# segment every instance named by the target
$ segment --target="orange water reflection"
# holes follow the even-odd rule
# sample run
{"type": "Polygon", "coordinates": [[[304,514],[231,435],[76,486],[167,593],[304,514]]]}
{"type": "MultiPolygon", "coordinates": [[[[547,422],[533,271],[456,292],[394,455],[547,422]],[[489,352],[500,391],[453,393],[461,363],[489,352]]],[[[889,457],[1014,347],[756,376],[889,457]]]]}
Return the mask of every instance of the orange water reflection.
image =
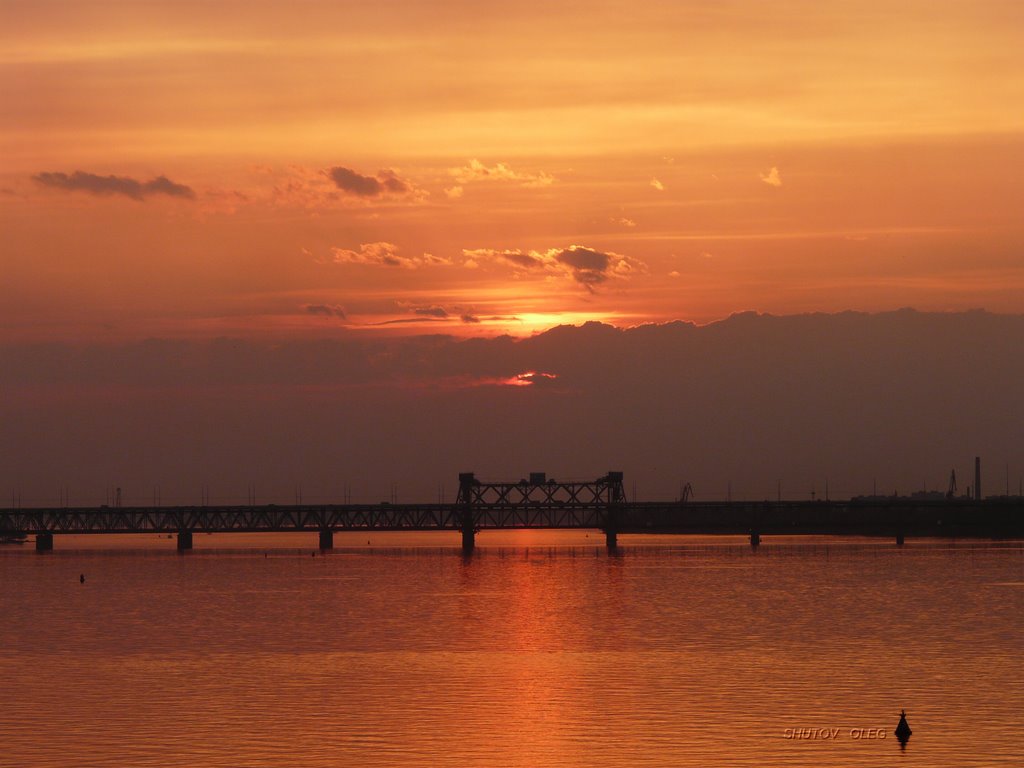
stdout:
{"type": "Polygon", "coordinates": [[[156,538],[140,549],[76,550],[58,536],[56,552],[42,556],[25,548],[0,548],[0,675],[5,682],[0,733],[7,765],[314,766],[697,766],[725,764],[754,766],[887,765],[901,755],[894,739],[854,740],[853,728],[893,728],[902,707],[915,730],[904,757],[916,765],[1011,765],[1017,750],[1024,681],[1018,647],[1024,612],[1024,550],[1020,544],[872,543],[836,541],[772,542],[753,552],[741,538],[626,537],[619,556],[608,556],[601,540],[584,532],[487,532],[475,556],[462,558],[455,535],[398,534],[342,543],[333,554],[312,556],[315,537],[283,537],[264,551],[211,541],[182,556],[156,538]],[[785,739],[785,730],[800,728],[839,728],[842,738],[826,741],[785,739]]]}

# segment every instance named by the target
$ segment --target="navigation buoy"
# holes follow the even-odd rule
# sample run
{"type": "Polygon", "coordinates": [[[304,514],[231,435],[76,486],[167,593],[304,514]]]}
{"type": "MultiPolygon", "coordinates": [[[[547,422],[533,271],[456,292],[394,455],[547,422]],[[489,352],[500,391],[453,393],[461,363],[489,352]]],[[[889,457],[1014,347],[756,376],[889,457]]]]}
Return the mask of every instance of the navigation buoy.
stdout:
{"type": "Polygon", "coordinates": [[[83,584],[85,583],[85,578],[84,574],[80,574],[80,583],[83,584]]]}
{"type": "Polygon", "coordinates": [[[908,724],[906,719],[905,710],[901,710],[900,719],[895,731],[895,735],[900,742],[906,742],[912,734],[912,731],[908,724]]]}

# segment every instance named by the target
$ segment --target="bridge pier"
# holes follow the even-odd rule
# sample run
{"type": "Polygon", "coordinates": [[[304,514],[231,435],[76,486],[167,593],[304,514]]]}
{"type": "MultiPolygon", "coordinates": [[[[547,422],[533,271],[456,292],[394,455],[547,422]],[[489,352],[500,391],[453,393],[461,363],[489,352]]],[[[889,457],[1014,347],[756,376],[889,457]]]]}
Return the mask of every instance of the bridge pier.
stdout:
{"type": "Polygon", "coordinates": [[[617,547],[617,530],[612,527],[605,528],[606,546],[608,550],[615,550],[617,547]]]}
{"type": "Polygon", "coordinates": [[[896,535],[896,542],[897,546],[903,546],[905,539],[904,534],[902,530],[899,530],[896,535]]]}
{"type": "Polygon", "coordinates": [[[473,552],[475,545],[475,527],[471,524],[469,525],[464,525],[461,530],[462,538],[462,550],[464,554],[469,554],[473,552]]]}
{"type": "MultiPolygon", "coordinates": [[[[754,506],[751,510],[750,535],[750,543],[752,548],[759,547],[761,538],[760,531],[760,514],[757,506],[754,506]]],[[[767,520],[771,520],[771,505],[766,500],[764,513],[767,520]]]]}
{"type": "Polygon", "coordinates": [[[462,539],[462,551],[465,556],[473,552],[475,545],[476,519],[474,512],[474,499],[481,483],[476,480],[474,473],[459,473],[459,489],[456,504],[460,505],[459,512],[459,520],[462,539]]]}
{"type": "Polygon", "coordinates": [[[333,550],[333,531],[330,529],[321,529],[319,532],[319,549],[322,551],[333,550]]]}
{"type": "Polygon", "coordinates": [[[36,551],[40,552],[53,550],[53,534],[49,533],[41,533],[36,535],[36,551]]]}
{"type": "Polygon", "coordinates": [[[177,538],[177,551],[185,551],[193,549],[193,533],[189,530],[179,530],[177,538]]]}

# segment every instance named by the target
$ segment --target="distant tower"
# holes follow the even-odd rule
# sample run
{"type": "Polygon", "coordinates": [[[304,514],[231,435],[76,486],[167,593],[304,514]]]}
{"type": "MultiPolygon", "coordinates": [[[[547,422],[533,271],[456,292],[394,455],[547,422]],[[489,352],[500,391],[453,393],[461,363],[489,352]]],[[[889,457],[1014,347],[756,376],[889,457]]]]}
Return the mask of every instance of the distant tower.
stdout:
{"type": "Polygon", "coordinates": [[[975,492],[975,499],[979,501],[982,500],[981,481],[981,461],[980,457],[975,457],[975,482],[974,486],[975,492]]]}

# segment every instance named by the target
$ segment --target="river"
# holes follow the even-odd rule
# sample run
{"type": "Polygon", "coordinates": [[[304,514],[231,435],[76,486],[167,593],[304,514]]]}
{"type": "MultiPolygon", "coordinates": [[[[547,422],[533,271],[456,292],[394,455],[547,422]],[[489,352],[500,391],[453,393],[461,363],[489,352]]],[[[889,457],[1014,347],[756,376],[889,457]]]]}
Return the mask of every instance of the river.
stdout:
{"type": "Polygon", "coordinates": [[[1018,766],[1024,758],[1024,546],[1021,542],[911,541],[899,549],[889,540],[768,537],[755,551],[740,537],[621,536],[619,553],[609,555],[598,532],[481,532],[473,557],[462,557],[456,534],[337,534],[332,553],[315,553],[315,535],[196,536],[196,550],[178,554],[173,541],[151,536],[57,536],[53,553],[36,553],[29,544],[0,546],[0,766],[31,768],[46,766],[531,766],[1018,766]],[[902,708],[914,733],[904,747],[892,735],[902,708]]]}

